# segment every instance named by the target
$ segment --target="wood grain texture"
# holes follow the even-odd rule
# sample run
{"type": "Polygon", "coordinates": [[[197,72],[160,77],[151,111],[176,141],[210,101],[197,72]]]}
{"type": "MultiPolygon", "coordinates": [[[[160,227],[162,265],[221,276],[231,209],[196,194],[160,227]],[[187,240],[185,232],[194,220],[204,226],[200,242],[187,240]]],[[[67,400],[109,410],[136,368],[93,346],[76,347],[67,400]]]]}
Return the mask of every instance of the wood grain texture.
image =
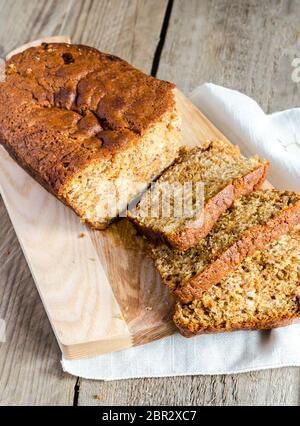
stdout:
{"type": "MultiPolygon", "coordinates": [[[[0,405],[72,405],[74,396],[74,387],[77,379],[62,373],[60,363],[60,352],[25,259],[3,203],[0,196],[0,317],[6,321],[6,343],[0,343],[0,405]]],[[[31,1],[26,3],[22,1],[0,0],[0,56],[4,57],[7,53],[21,44],[30,40],[32,33],[37,38],[59,32],[65,16],[67,1],[31,1]]]]}
{"type": "Polygon", "coordinates": [[[79,1],[73,0],[73,7],[70,7],[70,12],[61,31],[61,34],[72,34],[72,43],[80,43],[92,46],[100,50],[108,52],[121,57],[140,69],[145,72],[150,73],[154,54],[160,35],[160,31],[164,16],[168,0],[91,0],[79,1]]]}
{"type": "MultiPolygon", "coordinates": [[[[299,106],[300,85],[295,84],[291,79],[292,68],[291,63],[293,57],[299,57],[300,31],[300,0],[268,0],[264,1],[256,0],[201,0],[192,0],[188,2],[175,0],[166,40],[158,71],[158,77],[172,79],[186,94],[201,83],[209,81],[242,91],[257,100],[267,112],[299,106]]],[[[285,405],[299,404],[300,368],[290,368],[233,376],[216,376],[212,381],[214,385],[209,393],[215,404],[254,404],[275,405],[279,403],[285,405]],[[226,391],[219,392],[223,387],[222,383],[232,384],[226,391]],[[251,398],[249,393],[251,388],[251,398]]],[[[211,380],[200,376],[194,378],[194,388],[186,393],[192,397],[195,388],[204,389],[211,380]]],[[[178,386],[185,383],[185,378],[178,378],[178,386]]]]}
{"type": "MultiPolygon", "coordinates": [[[[89,232],[73,213],[46,191],[13,162],[6,152],[1,147],[0,158],[0,190],[7,208],[48,315],[51,321],[59,343],[66,357],[79,357],[86,354],[83,344],[91,343],[90,351],[100,353],[95,348],[94,342],[101,341],[104,347],[108,335],[110,341],[120,340],[120,348],[127,348],[131,346],[131,340],[127,325],[122,318],[120,309],[114,297],[102,265],[98,259],[95,248],[89,236],[89,232]],[[79,235],[85,235],[82,239],[79,235]]],[[[109,341],[107,347],[112,347],[109,341]]]]}
{"type": "Polygon", "coordinates": [[[294,57],[299,57],[300,39],[299,25],[300,21],[300,0],[242,0],[188,0],[190,1],[175,0],[165,45],[158,71],[159,78],[168,78],[173,81],[187,94],[198,85],[204,82],[211,82],[241,91],[257,100],[265,111],[269,112],[299,105],[300,85],[293,82],[290,75],[294,69],[291,64],[294,57]]]}
{"type": "MultiPolygon", "coordinates": [[[[300,1],[254,0],[235,1],[225,0],[175,0],[158,76],[175,80],[186,94],[196,85],[209,80],[245,91],[259,101],[265,109],[271,111],[297,105],[300,86],[291,82],[290,57],[299,56],[299,34],[295,24],[299,18],[300,1]]],[[[67,383],[68,378],[60,376],[59,363],[59,350],[7,215],[0,199],[1,222],[0,235],[0,260],[7,266],[0,269],[1,294],[1,316],[9,312],[7,307],[10,302],[13,308],[10,315],[15,338],[9,347],[0,343],[1,392],[4,396],[3,403],[72,403],[70,392],[76,382],[67,383]],[[43,348],[41,346],[36,326],[42,333],[43,348]],[[21,285],[17,285],[16,272],[22,279],[21,285]],[[30,304],[26,305],[26,317],[24,305],[31,294],[30,304]],[[9,262],[5,254],[10,252],[13,257],[9,262]],[[17,327],[19,323],[30,324],[24,328],[17,327]],[[13,291],[19,304],[14,301],[13,291]],[[32,315],[38,311],[41,316],[32,315]]],[[[93,382],[84,380],[80,381],[79,404],[84,405],[107,403],[111,404],[164,403],[172,405],[182,402],[187,404],[234,405],[256,404],[273,405],[299,405],[299,369],[290,368],[232,376],[199,377],[184,377],[160,379],[142,379],[113,382],[93,382]],[[96,402],[95,395],[99,395],[102,399],[96,402]]],[[[82,1],[0,0],[0,57],[24,42],[47,35],[70,33],[76,42],[83,41],[99,47],[102,41],[93,36],[93,31],[102,31],[97,26],[97,16],[91,14],[86,5],[88,1],[82,1]],[[56,18],[45,19],[50,10],[59,10],[63,13],[56,18]],[[87,28],[90,22],[95,23],[93,27],[87,28]],[[79,17],[79,7],[83,10],[79,17]]],[[[125,46],[123,56],[121,49],[117,51],[121,39],[115,38],[116,53],[129,59],[144,70],[150,70],[151,56],[150,44],[154,50],[159,34],[164,11],[158,10],[159,19],[155,20],[151,11],[153,0],[145,0],[144,4],[148,7],[149,18],[139,23],[139,31],[134,31],[135,45],[140,47],[133,52],[130,44],[125,46]],[[150,37],[139,37],[144,25],[150,29],[150,37]],[[143,53],[148,50],[147,64],[143,53]]],[[[109,51],[110,49],[111,25],[113,17],[105,16],[106,31],[102,34],[109,51]]],[[[122,18],[119,28],[115,27],[114,34],[122,34],[122,18]]],[[[104,2],[98,0],[98,13],[104,2]]],[[[158,1],[154,9],[159,9],[162,2],[158,1]]]]}
{"type": "MultiPolygon", "coordinates": [[[[50,326],[9,219],[6,213],[1,216],[1,242],[0,257],[9,269],[1,269],[0,278],[2,295],[0,307],[6,315],[1,316],[7,321],[9,316],[11,325],[8,331],[14,338],[9,345],[0,343],[0,367],[2,374],[0,382],[1,400],[2,404],[72,404],[76,379],[62,374],[59,363],[60,353],[50,326]],[[19,253],[7,264],[7,253],[19,253]],[[16,272],[21,276],[21,285],[16,285],[16,272]],[[12,305],[9,311],[5,300],[12,305]],[[18,305],[12,295],[15,291],[18,305]],[[19,324],[26,324],[21,328],[19,324]]],[[[107,7],[110,2],[101,0],[91,2],[78,0],[26,0],[0,0],[0,56],[4,57],[10,51],[25,42],[54,34],[64,34],[69,30],[71,34],[77,32],[74,36],[77,42],[89,41],[89,44],[109,50],[110,41],[115,40],[115,53],[128,58],[141,58],[138,65],[145,70],[151,70],[151,49],[154,49],[160,33],[166,2],[157,0],[153,9],[149,3],[144,8],[143,4],[148,2],[132,1],[122,2],[122,8],[116,0],[112,9],[107,7]],[[102,28],[105,23],[105,36],[106,44],[100,44],[101,30],[96,18],[101,12],[102,28]],[[123,40],[123,47],[119,46],[123,40]],[[79,26],[78,16],[81,20],[79,26]]],[[[0,197],[1,211],[5,212],[3,202],[0,197]]]]}
{"type": "Polygon", "coordinates": [[[299,396],[295,390],[299,384],[297,369],[289,368],[290,369],[261,371],[253,373],[223,376],[194,376],[127,380],[107,382],[80,380],[79,405],[142,405],[146,406],[153,405],[161,405],[178,406],[182,405],[213,406],[239,406],[299,405],[299,396]],[[283,386],[283,374],[288,384],[283,386]]]}
{"type": "Polygon", "coordinates": [[[59,35],[67,18],[68,12],[74,0],[29,0],[25,1],[21,0],[0,0],[0,56],[4,58],[7,54],[17,47],[24,44],[29,41],[53,35],[59,35]]]}
{"type": "Polygon", "coordinates": [[[0,206],[0,316],[6,323],[6,343],[0,343],[0,405],[25,405],[29,404],[38,405],[55,405],[59,404],[66,405],[72,405],[75,379],[62,373],[60,363],[60,352],[28,267],[5,208],[1,199],[0,206]]]}

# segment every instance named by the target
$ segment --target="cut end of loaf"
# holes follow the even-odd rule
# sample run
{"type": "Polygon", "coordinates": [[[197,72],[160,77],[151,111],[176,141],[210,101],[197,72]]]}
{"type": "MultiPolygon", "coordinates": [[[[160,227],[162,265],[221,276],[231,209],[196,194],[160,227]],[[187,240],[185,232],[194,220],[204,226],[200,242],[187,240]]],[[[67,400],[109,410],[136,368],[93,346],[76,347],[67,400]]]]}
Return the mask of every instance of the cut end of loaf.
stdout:
{"type": "Polygon", "coordinates": [[[123,214],[128,204],[140,194],[158,176],[174,161],[178,154],[181,137],[180,128],[181,122],[175,109],[163,115],[161,120],[154,125],[124,150],[117,151],[115,155],[108,159],[99,159],[78,173],[64,185],[61,191],[61,196],[73,209],[80,217],[83,222],[87,222],[90,226],[96,229],[104,229],[118,216],[123,214]]]}
{"type": "Polygon", "coordinates": [[[195,300],[189,304],[177,303],[174,318],[175,323],[183,335],[188,336],[208,332],[215,332],[230,331],[240,329],[266,329],[284,325],[300,317],[300,231],[295,231],[290,234],[282,236],[279,240],[270,244],[265,250],[256,252],[253,256],[246,258],[236,270],[218,284],[213,286],[205,292],[200,300],[195,300]]]}

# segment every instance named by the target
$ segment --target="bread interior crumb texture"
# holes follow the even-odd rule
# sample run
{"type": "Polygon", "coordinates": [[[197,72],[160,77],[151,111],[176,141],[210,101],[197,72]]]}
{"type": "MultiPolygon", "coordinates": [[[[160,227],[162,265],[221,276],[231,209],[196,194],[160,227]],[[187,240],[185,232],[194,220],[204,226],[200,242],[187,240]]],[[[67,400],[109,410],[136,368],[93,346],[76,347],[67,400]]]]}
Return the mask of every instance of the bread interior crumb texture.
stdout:
{"type": "Polygon", "coordinates": [[[299,194],[286,191],[280,191],[271,189],[256,191],[235,201],[232,207],[222,215],[211,232],[195,246],[182,253],[170,248],[166,244],[151,245],[151,253],[155,260],[155,264],[161,275],[164,282],[173,290],[184,284],[185,281],[199,274],[209,265],[213,262],[226,250],[239,240],[244,233],[258,226],[266,224],[269,220],[275,217],[288,208],[299,202],[300,198],[299,194]]]}
{"type": "Polygon", "coordinates": [[[155,232],[166,233],[171,233],[178,230],[182,227],[188,225],[188,221],[201,213],[206,203],[228,185],[236,178],[240,178],[252,172],[264,163],[258,157],[246,158],[241,155],[238,147],[236,147],[226,142],[216,140],[208,142],[201,147],[183,151],[178,161],[162,174],[158,182],[161,186],[154,187],[154,191],[145,193],[135,212],[133,212],[133,218],[138,219],[140,224],[151,229],[155,232]],[[177,183],[183,185],[189,183],[203,183],[201,198],[197,193],[198,189],[196,185],[193,185],[192,190],[188,196],[192,198],[191,205],[193,209],[186,209],[188,216],[186,217],[184,209],[182,205],[178,205],[178,200],[176,197],[180,196],[187,205],[191,201],[186,197],[187,191],[184,192],[185,198],[181,194],[170,190],[170,196],[169,198],[170,208],[168,216],[160,204],[163,204],[164,198],[161,193],[164,189],[163,183],[167,183],[176,187],[177,183]],[[154,211],[160,213],[159,217],[152,214],[151,206],[159,203],[159,208],[154,211]]]}
{"type": "Polygon", "coordinates": [[[246,258],[238,268],[218,284],[213,286],[203,294],[202,300],[196,300],[189,304],[185,305],[177,303],[174,321],[179,327],[189,330],[192,334],[204,331],[224,330],[246,326],[250,328],[255,328],[264,323],[287,320],[300,315],[300,232],[296,231],[290,234],[282,236],[278,241],[272,243],[265,250],[256,252],[253,256],[246,258]]]}
{"type": "Polygon", "coordinates": [[[108,222],[123,211],[131,200],[146,188],[149,183],[175,160],[180,144],[180,120],[175,110],[167,112],[158,123],[152,126],[140,139],[138,144],[133,143],[125,150],[116,153],[112,160],[101,159],[89,165],[74,177],[63,189],[62,195],[80,216],[82,220],[92,223],[96,228],[106,227],[108,222]]]}

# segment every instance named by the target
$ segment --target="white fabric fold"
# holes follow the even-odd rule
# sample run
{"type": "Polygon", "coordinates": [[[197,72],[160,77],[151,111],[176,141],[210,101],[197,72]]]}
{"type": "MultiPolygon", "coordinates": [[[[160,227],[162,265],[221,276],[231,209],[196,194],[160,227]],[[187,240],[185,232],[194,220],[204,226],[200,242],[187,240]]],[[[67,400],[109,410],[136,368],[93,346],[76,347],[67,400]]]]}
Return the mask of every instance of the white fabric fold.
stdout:
{"type": "MultiPolygon", "coordinates": [[[[90,379],[115,380],[142,377],[154,377],[201,374],[228,374],[287,366],[300,366],[300,324],[295,324],[288,327],[265,331],[250,331],[198,336],[191,339],[186,339],[177,334],[146,345],[115,353],[107,354],[93,358],[69,361],[62,358],[62,367],[67,373],[90,379]]],[[[212,122],[234,143],[238,145],[245,154],[257,154],[270,160],[272,165],[268,179],[278,188],[300,191],[300,108],[293,109],[266,115],[254,100],[238,92],[211,84],[204,84],[193,91],[191,99],[212,122]]]]}
{"type": "Polygon", "coordinates": [[[205,84],[192,91],[191,100],[227,137],[233,143],[239,145],[243,153],[247,155],[257,154],[270,160],[272,165],[269,174],[269,181],[278,188],[300,191],[300,107],[267,115],[254,100],[239,92],[212,84],[205,84]]]}

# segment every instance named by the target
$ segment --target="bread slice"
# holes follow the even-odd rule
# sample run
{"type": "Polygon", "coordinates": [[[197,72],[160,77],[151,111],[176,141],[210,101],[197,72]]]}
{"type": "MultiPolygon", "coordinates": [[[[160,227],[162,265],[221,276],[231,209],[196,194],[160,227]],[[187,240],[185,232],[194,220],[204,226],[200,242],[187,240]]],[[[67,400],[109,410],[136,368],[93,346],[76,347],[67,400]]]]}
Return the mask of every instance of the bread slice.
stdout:
{"type": "Polygon", "coordinates": [[[162,174],[155,186],[150,188],[143,196],[138,206],[128,213],[128,217],[137,227],[143,233],[149,238],[156,240],[162,240],[178,250],[183,251],[194,245],[208,234],[222,213],[231,206],[234,200],[258,188],[264,182],[269,163],[256,157],[248,159],[242,156],[238,148],[222,141],[212,141],[207,144],[190,150],[182,150],[179,159],[162,174]],[[167,212],[162,209],[162,204],[165,199],[163,193],[168,183],[170,208],[167,212]],[[201,196],[197,196],[198,183],[203,184],[201,196]],[[191,208],[183,209],[183,193],[185,205],[191,200],[191,208]],[[187,196],[187,184],[192,184],[190,194],[187,196]],[[150,208],[156,203],[160,203],[160,207],[156,209],[150,208]],[[179,194],[178,186],[186,191],[179,194]],[[178,203],[178,197],[182,198],[182,202],[178,203]]]}
{"type": "Polygon", "coordinates": [[[86,46],[54,43],[30,48],[12,57],[6,64],[6,80],[0,83],[0,141],[14,159],[49,191],[74,210],[83,221],[98,229],[104,228],[121,212],[126,209],[128,203],[150,184],[177,157],[180,144],[180,120],[176,111],[173,89],[174,85],[146,75],[121,59],[86,46]]]}
{"type": "Polygon", "coordinates": [[[173,320],[182,334],[188,337],[197,334],[208,332],[221,332],[242,329],[268,329],[288,324],[300,317],[300,232],[296,231],[280,237],[278,241],[271,243],[265,250],[256,252],[253,256],[247,258],[227,277],[204,293],[200,299],[184,305],[177,301],[173,320]]]}
{"type": "Polygon", "coordinates": [[[232,207],[223,214],[209,235],[195,246],[182,253],[174,250],[163,244],[156,245],[152,243],[150,252],[154,259],[156,266],[164,281],[179,300],[183,303],[189,303],[194,299],[201,298],[203,291],[207,290],[213,285],[218,283],[248,256],[252,255],[255,251],[264,249],[268,244],[285,234],[296,225],[300,223],[300,194],[285,191],[271,190],[259,190],[235,201],[232,207]]]}

